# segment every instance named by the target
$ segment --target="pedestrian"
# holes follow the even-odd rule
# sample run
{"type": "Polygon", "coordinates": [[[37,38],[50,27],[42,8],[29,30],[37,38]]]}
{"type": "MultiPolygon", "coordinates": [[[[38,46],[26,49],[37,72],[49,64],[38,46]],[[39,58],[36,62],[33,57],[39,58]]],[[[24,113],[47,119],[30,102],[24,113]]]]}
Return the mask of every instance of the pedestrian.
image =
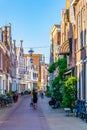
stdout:
{"type": "Polygon", "coordinates": [[[19,97],[18,93],[15,94],[16,102],[17,102],[19,97]]]}
{"type": "Polygon", "coordinates": [[[15,92],[13,92],[13,101],[15,104],[16,101],[15,92]]]}
{"type": "Polygon", "coordinates": [[[30,106],[33,106],[33,92],[31,92],[31,99],[30,106]]]}
{"type": "Polygon", "coordinates": [[[32,92],[33,96],[33,104],[35,110],[37,108],[37,104],[38,96],[37,98],[37,93],[33,88],[33,94],[32,92]]]}
{"type": "Polygon", "coordinates": [[[41,93],[40,96],[41,94],[41,99],[45,98],[44,97],[44,95],[42,91],[41,93]]]}

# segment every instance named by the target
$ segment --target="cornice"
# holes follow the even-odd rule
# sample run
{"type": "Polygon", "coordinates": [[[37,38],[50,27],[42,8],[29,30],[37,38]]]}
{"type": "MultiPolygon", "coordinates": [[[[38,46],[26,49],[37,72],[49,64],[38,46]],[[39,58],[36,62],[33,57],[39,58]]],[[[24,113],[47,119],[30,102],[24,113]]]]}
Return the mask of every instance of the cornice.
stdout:
{"type": "Polygon", "coordinates": [[[55,30],[61,28],[61,26],[59,25],[54,25],[50,32],[50,34],[53,34],[55,30]]]}

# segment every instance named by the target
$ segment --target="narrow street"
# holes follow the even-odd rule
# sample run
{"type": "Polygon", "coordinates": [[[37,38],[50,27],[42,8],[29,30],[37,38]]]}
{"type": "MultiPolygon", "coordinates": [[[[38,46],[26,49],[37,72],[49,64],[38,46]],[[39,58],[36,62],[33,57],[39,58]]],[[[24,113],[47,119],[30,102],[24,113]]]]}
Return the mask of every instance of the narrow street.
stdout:
{"type": "Polygon", "coordinates": [[[37,110],[34,110],[33,107],[30,107],[30,97],[28,96],[23,97],[25,98],[19,98],[21,99],[17,102],[19,103],[14,104],[12,107],[1,110],[0,111],[0,130],[86,130],[87,128],[87,123],[79,118],[73,117],[74,116],[66,117],[64,112],[62,110],[58,109],[52,109],[48,104],[49,98],[40,99],[40,97],[38,101],[38,106],[37,110]]]}
{"type": "MultiPolygon", "coordinates": [[[[10,110],[5,113],[6,115],[2,118],[4,119],[0,119],[0,130],[49,130],[49,128],[45,117],[43,113],[43,112],[39,106],[37,110],[34,110],[32,106],[30,108],[30,97],[27,96],[23,98],[16,104],[14,104],[14,105],[11,110],[11,107],[10,110]]],[[[9,109],[8,107],[7,109],[9,109]]]]}

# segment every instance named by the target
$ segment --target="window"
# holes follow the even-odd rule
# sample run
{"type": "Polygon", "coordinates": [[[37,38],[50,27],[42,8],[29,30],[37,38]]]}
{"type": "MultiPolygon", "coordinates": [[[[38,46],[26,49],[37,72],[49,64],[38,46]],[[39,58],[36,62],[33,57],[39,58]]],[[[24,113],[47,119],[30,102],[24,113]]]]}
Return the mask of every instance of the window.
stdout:
{"type": "Polygon", "coordinates": [[[82,101],[83,99],[83,91],[82,86],[83,88],[82,79],[82,72],[83,74],[82,69],[82,64],[80,64],[80,97],[82,101]]]}
{"type": "Polygon", "coordinates": [[[2,53],[0,53],[0,68],[2,68],[2,53]]]}
{"type": "Polygon", "coordinates": [[[2,41],[2,32],[0,30],[0,41],[2,41]]]}
{"type": "Polygon", "coordinates": [[[82,9],[82,46],[84,46],[86,44],[85,39],[86,38],[85,35],[85,11],[86,10],[82,9]]]}
{"type": "Polygon", "coordinates": [[[77,28],[78,34],[78,42],[77,49],[80,49],[81,45],[80,46],[81,42],[80,39],[81,41],[80,36],[80,31],[81,27],[80,22],[80,14],[78,14],[78,22],[77,20],[78,24],[77,28]]]}
{"type": "Polygon", "coordinates": [[[2,32],[1,37],[1,41],[4,42],[4,34],[2,32]]]}
{"type": "Polygon", "coordinates": [[[78,78],[77,83],[77,97],[80,98],[80,67],[81,66],[77,65],[77,80],[78,78]]]}
{"type": "Polygon", "coordinates": [[[87,61],[85,64],[85,92],[86,98],[85,96],[86,100],[87,102],[87,79],[86,81],[87,77],[87,61]]]}
{"type": "Polygon", "coordinates": [[[1,90],[1,76],[0,78],[0,92],[1,90]]]}

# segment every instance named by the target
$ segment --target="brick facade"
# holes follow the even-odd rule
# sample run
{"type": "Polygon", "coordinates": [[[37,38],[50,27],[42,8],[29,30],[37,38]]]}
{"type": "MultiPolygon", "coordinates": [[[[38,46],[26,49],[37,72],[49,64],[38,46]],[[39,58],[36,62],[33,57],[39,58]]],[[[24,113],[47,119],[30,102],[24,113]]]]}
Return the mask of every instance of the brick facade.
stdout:
{"type": "Polygon", "coordinates": [[[74,5],[73,3],[73,7],[75,11],[75,24],[76,22],[75,26],[76,30],[75,28],[76,42],[76,59],[77,75],[78,81],[77,85],[78,93],[78,98],[82,100],[85,100],[83,99],[87,100],[87,80],[86,82],[87,74],[87,70],[86,72],[87,66],[87,31],[86,33],[87,27],[87,4],[86,0],[80,0],[74,5]]]}

